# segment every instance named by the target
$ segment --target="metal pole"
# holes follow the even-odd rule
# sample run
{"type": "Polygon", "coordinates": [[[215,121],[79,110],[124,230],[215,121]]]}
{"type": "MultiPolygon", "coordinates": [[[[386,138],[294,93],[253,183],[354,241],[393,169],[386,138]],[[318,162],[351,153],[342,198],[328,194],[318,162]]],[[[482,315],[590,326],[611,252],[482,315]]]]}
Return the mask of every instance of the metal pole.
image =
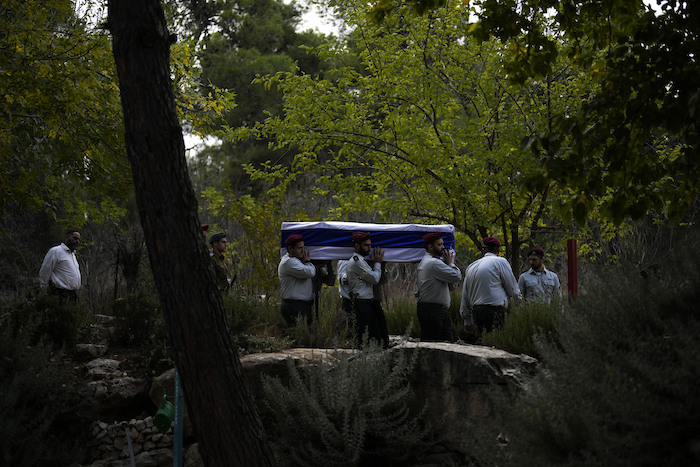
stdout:
{"type": "Polygon", "coordinates": [[[173,467],[183,467],[183,414],[184,406],[182,389],[178,370],[175,367],[175,372],[174,389],[175,393],[174,397],[175,401],[174,439],[173,467]]]}
{"type": "Polygon", "coordinates": [[[576,239],[569,239],[567,242],[568,270],[568,282],[569,302],[572,303],[578,292],[578,269],[577,246],[576,239]]]}
{"type": "Polygon", "coordinates": [[[132,442],[130,434],[130,428],[127,422],[123,421],[120,425],[124,428],[127,439],[131,467],[135,467],[135,461],[132,442]]]}

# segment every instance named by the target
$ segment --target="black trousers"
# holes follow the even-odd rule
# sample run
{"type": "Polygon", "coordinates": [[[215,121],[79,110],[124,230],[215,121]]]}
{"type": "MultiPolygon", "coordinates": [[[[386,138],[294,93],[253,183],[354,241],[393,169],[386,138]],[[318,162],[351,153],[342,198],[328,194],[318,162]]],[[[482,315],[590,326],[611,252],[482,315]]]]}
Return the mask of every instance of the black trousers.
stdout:
{"type": "Polygon", "coordinates": [[[436,303],[418,302],[417,307],[417,314],[421,329],[420,339],[424,342],[454,342],[454,338],[451,321],[447,312],[447,307],[441,304],[436,303]]]}
{"type": "Polygon", "coordinates": [[[505,322],[505,316],[506,308],[502,306],[482,305],[475,305],[473,308],[473,313],[474,323],[479,333],[490,332],[494,327],[497,329],[503,329],[505,322]]]}
{"type": "Polygon", "coordinates": [[[352,314],[352,300],[348,298],[342,297],[341,298],[341,309],[345,312],[348,317],[352,314]]]}
{"type": "Polygon", "coordinates": [[[73,303],[77,303],[77,292],[74,290],[70,290],[57,287],[53,282],[50,282],[48,289],[50,295],[58,296],[60,299],[60,303],[66,302],[73,303]]]}
{"type": "Polygon", "coordinates": [[[375,300],[361,299],[352,299],[352,305],[353,309],[352,318],[355,323],[355,337],[358,347],[362,346],[365,333],[368,335],[369,340],[375,340],[384,348],[388,348],[389,339],[386,319],[380,302],[375,300]]]}
{"type": "Polygon", "coordinates": [[[291,327],[296,326],[297,321],[300,316],[304,318],[309,326],[312,324],[313,318],[312,309],[313,301],[295,300],[283,299],[280,307],[281,313],[286,322],[287,326],[291,327]]]}

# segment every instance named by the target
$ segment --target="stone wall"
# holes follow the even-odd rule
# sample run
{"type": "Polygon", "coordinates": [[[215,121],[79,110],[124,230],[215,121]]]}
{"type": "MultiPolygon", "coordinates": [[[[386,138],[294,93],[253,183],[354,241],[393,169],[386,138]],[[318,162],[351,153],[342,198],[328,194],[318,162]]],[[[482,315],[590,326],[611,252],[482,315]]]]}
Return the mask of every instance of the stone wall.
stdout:
{"type": "Polygon", "coordinates": [[[160,432],[154,425],[152,416],[148,416],[144,419],[131,419],[131,421],[112,424],[100,421],[94,423],[91,432],[92,442],[89,448],[94,460],[92,467],[104,466],[114,467],[131,465],[131,458],[133,454],[136,465],[141,466],[173,466],[173,440],[172,431],[165,433],[160,432]]]}

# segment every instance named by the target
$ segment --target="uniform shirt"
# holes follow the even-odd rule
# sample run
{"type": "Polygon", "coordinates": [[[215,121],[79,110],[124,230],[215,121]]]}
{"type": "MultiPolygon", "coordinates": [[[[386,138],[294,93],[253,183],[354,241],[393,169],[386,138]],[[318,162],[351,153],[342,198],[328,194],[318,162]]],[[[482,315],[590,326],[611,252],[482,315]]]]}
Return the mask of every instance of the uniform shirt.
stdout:
{"type": "Polygon", "coordinates": [[[474,306],[481,305],[501,306],[508,307],[508,297],[515,297],[520,298],[520,292],[517,281],[514,276],[509,263],[506,259],[492,253],[486,253],[482,258],[469,265],[465,271],[460,312],[464,319],[465,325],[473,324],[472,319],[472,310],[474,306]]]}
{"type": "Polygon", "coordinates": [[[416,293],[418,302],[429,303],[437,303],[449,308],[450,304],[450,291],[462,278],[461,272],[455,264],[448,265],[440,258],[426,252],[418,266],[417,270],[416,285],[416,293]]]}
{"type": "Polygon", "coordinates": [[[337,273],[339,288],[339,293],[341,297],[346,299],[350,299],[350,289],[347,277],[347,268],[348,260],[339,260],[337,266],[337,273]]]}
{"type": "Polygon", "coordinates": [[[358,254],[354,254],[348,261],[346,268],[348,284],[350,288],[351,297],[358,299],[373,299],[374,295],[373,286],[379,284],[382,276],[381,263],[374,263],[373,267],[370,267],[366,260],[358,254]]]}
{"type": "Polygon", "coordinates": [[[559,279],[556,273],[550,271],[545,268],[540,272],[535,271],[532,267],[529,270],[521,274],[518,281],[519,289],[522,295],[525,300],[533,300],[551,303],[552,297],[556,295],[561,299],[561,287],[559,279]]]}
{"type": "Polygon", "coordinates": [[[75,252],[70,250],[63,242],[61,244],[50,249],[46,254],[39,272],[39,278],[42,286],[47,286],[50,282],[59,288],[69,290],[78,290],[81,285],[81,275],[75,252]]]}
{"type": "Polygon", "coordinates": [[[217,284],[220,290],[226,290],[230,285],[230,279],[227,265],[222,254],[210,253],[210,256],[212,260],[214,267],[217,284]]]}
{"type": "Polygon", "coordinates": [[[281,298],[284,300],[298,300],[311,301],[313,297],[313,288],[312,279],[316,272],[315,266],[311,263],[303,263],[300,259],[293,257],[286,253],[282,258],[278,267],[278,271],[281,287],[281,298]]]}

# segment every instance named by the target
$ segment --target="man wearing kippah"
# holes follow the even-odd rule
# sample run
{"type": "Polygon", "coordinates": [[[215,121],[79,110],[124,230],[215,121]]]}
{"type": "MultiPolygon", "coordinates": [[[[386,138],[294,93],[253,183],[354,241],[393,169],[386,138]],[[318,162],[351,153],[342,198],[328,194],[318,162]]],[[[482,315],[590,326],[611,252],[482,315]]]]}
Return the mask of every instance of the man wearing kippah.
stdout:
{"type": "Polygon", "coordinates": [[[461,272],[455,263],[454,253],[444,248],[444,241],[441,233],[427,233],[422,237],[426,252],[418,266],[416,282],[417,314],[421,329],[420,341],[429,342],[454,342],[451,320],[447,312],[450,306],[450,292],[462,278],[461,272]]]}
{"type": "Polygon", "coordinates": [[[551,303],[553,297],[556,296],[560,299],[562,294],[560,282],[557,274],[545,268],[544,263],[545,252],[540,248],[533,248],[528,251],[528,261],[531,266],[529,270],[521,274],[518,281],[519,288],[524,300],[529,301],[533,300],[547,303],[551,303]]]}
{"type": "Polygon", "coordinates": [[[465,329],[469,335],[474,333],[474,324],[480,335],[483,331],[490,332],[494,326],[501,330],[505,323],[505,315],[509,302],[509,298],[521,299],[519,287],[508,261],[498,255],[501,247],[500,241],[494,237],[484,237],[482,247],[483,257],[469,265],[465,272],[460,313],[464,319],[465,329]]]}
{"type": "Polygon", "coordinates": [[[355,334],[356,342],[360,345],[364,344],[364,335],[368,334],[368,339],[377,341],[382,347],[387,348],[389,341],[386,319],[380,302],[378,292],[375,294],[375,287],[382,283],[384,279],[383,270],[383,263],[384,253],[382,249],[377,247],[373,251],[369,232],[353,232],[352,237],[355,252],[349,260],[346,268],[347,280],[349,286],[353,313],[352,317],[355,321],[355,334]],[[370,255],[370,250],[373,253],[369,262],[364,258],[370,255]]]}
{"type": "Polygon", "coordinates": [[[211,235],[209,242],[212,247],[212,252],[210,255],[214,267],[217,284],[220,291],[223,292],[227,291],[230,287],[232,283],[230,276],[228,267],[224,259],[223,253],[226,251],[228,243],[226,234],[222,232],[211,235]]]}
{"type": "Polygon", "coordinates": [[[295,326],[298,318],[303,317],[310,326],[312,322],[313,286],[313,278],[316,273],[316,268],[310,260],[310,254],[304,247],[303,235],[293,234],[285,239],[287,252],[282,258],[278,267],[278,275],[280,280],[282,301],[280,311],[289,327],[295,326]]]}

